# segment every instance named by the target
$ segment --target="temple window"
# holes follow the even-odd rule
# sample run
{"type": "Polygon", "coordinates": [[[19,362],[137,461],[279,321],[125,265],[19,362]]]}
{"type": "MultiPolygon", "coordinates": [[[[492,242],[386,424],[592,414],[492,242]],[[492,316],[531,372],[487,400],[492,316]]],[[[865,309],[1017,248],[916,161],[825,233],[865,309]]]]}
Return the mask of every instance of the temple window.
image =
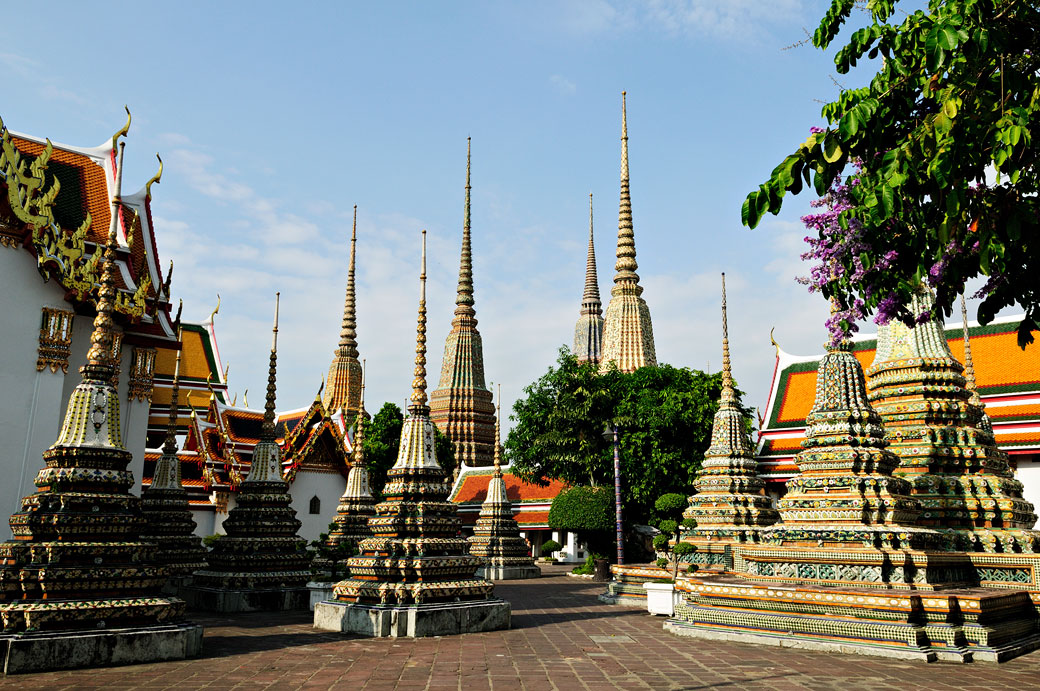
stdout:
{"type": "Polygon", "coordinates": [[[317,495],[311,498],[309,505],[309,513],[313,515],[321,513],[320,504],[321,504],[320,499],[317,495]]]}

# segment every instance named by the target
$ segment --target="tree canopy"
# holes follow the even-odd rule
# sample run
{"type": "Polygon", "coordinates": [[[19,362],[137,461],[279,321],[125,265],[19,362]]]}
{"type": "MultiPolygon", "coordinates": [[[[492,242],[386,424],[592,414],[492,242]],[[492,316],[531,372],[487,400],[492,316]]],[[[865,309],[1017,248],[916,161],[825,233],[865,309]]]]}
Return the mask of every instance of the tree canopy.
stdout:
{"type": "Polygon", "coordinates": [[[935,290],[938,306],[949,317],[954,299],[968,280],[981,274],[988,278],[980,292],[979,321],[987,324],[1001,308],[1017,303],[1026,311],[1018,332],[1020,345],[1030,342],[1040,314],[1040,253],[1037,146],[1032,134],[1040,125],[1040,8],[1031,0],[929,0],[927,9],[897,14],[898,0],[867,0],[867,20],[859,28],[847,27],[854,8],[864,4],[855,0],[833,0],[811,40],[815,47],[826,50],[844,29],[849,37],[833,58],[838,73],[845,74],[862,61],[882,59],[867,87],[843,90],[837,100],[822,106],[827,128],[814,128],[807,140],[773,170],[768,180],[748,196],[742,208],[742,222],[753,229],[766,212],[778,214],[786,193],[798,194],[809,183],[823,196],[852,162],[858,167],[846,180],[843,201],[835,207],[838,233],[819,234],[823,245],[808,253],[822,263],[810,280],[827,298],[836,298],[842,311],[835,326],[847,334],[853,320],[876,312],[879,324],[896,317],[909,324],[917,317],[907,310],[913,293],[923,281],[935,290]]]}
{"type": "Polygon", "coordinates": [[[554,478],[576,485],[614,485],[612,443],[603,437],[608,420],[618,423],[621,467],[622,502],[626,522],[645,523],[651,518],[655,499],[669,492],[688,494],[710,441],[711,427],[721,391],[721,375],[665,365],[641,368],[630,374],[612,370],[600,375],[594,365],[582,364],[563,347],[555,367],[525,389],[526,396],[514,404],[514,426],[506,441],[506,451],[515,473],[526,480],[540,483],[554,478]]]}
{"type": "Polygon", "coordinates": [[[585,543],[592,554],[598,557],[609,556],[614,543],[615,515],[614,493],[611,488],[604,486],[576,486],[564,490],[553,499],[547,519],[548,526],[554,530],[575,532],[581,542],[585,543]]]}
{"type": "MultiPolygon", "coordinates": [[[[387,401],[365,427],[363,440],[365,457],[368,467],[371,487],[374,494],[380,495],[386,482],[388,472],[396,462],[404,419],[404,415],[398,405],[387,401]]],[[[435,451],[438,461],[447,475],[451,475],[455,465],[454,447],[448,438],[435,428],[435,451]]]]}

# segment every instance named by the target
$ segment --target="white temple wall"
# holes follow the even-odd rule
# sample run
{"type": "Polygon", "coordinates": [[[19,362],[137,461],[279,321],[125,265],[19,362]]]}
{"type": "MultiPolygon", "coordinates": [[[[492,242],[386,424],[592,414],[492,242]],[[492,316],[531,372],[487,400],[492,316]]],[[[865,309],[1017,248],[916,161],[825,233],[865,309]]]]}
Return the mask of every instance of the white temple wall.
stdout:
{"type": "Polygon", "coordinates": [[[1032,503],[1035,511],[1040,511],[1040,457],[1035,456],[1019,456],[1016,458],[1017,464],[1016,476],[1019,481],[1023,483],[1023,497],[1032,503]]]}
{"type": "Polygon", "coordinates": [[[346,488],[346,481],[340,473],[334,472],[299,469],[289,490],[292,500],[291,505],[302,524],[298,534],[309,541],[317,539],[335,517],[339,500],[346,488]],[[320,506],[317,514],[310,514],[310,502],[316,495],[319,500],[320,506]]]}
{"type": "Polygon", "coordinates": [[[214,526],[214,522],[217,515],[216,511],[212,508],[206,508],[189,505],[191,516],[195,523],[195,527],[194,534],[199,537],[205,537],[216,533],[214,526]]]}
{"type": "Polygon", "coordinates": [[[64,410],[64,380],[73,378],[71,366],[67,377],[60,369],[55,373],[48,368],[39,373],[36,368],[43,306],[71,310],[71,306],[63,299],[64,292],[57,283],[43,283],[33,260],[24,250],[0,247],[0,293],[5,297],[0,326],[0,391],[5,392],[0,398],[0,445],[5,451],[0,457],[0,538],[7,539],[12,536],[6,517],[20,509],[21,498],[35,492],[34,478],[43,465],[42,453],[56,440],[64,410]]]}

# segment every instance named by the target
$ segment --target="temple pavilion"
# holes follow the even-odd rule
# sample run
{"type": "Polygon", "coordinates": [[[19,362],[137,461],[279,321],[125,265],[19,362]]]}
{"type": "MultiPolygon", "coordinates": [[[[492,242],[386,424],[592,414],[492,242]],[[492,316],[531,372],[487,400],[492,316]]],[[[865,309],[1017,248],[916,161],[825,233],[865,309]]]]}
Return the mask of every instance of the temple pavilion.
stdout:
{"type": "MultiPolygon", "coordinates": [[[[0,457],[0,506],[7,515],[20,509],[21,498],[34,492],[33,480],[43,452],[57,438],[65,407],[79,380],[78,371],[85,363],[95,310],[94,297],[100,273],[101,258],[115,210],[116,233],[112,344],[116,365],[112,380],[123,403],[123,442],[131,455],[128,468],[135,478],[142,477],[155,361],[168,355],[171,375],[176,339],[170,308],[171,268],[162,269],[151,211],[152,192],[161,178],[162,168],[136,192],[120,194],[121,203],[113,208],[117,173],[117,142],[131,130],[129,112],[124,126],[97,146],[81,147],[54,143],[47,138],[13,132],[0,120],[0,290],[5,295],[4,327],[0,333],[0,378],[5,382],[5,395],[0,402],[0,444],[12,451],[0,457]]],[[[165,420],[159,423],[155,445],[161,444],[165,420]]]]}

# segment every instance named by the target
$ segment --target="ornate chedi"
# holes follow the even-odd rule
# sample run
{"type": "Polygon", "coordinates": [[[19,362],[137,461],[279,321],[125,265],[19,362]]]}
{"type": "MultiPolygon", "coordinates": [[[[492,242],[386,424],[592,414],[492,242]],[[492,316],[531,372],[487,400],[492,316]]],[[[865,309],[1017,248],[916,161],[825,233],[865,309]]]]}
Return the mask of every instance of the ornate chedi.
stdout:
{"type": "Polygon", "coordinates": [[[592,196],[590,192],[589,199],[589,238],[584,292],[580,316],[575,326],[573,352],[579,362],[590,362],[598,365],[601,356],[604,322],[599,287],[594,244],[592,196]]]}
{"type": "MultiPolygon", "coordinates": [[[[883,421],[890,448],[901,461],[895,473],[912,483],[913,494],[924,509],[918,523],[942,530],[952,549],[1007,553],[1040,551],[1040,533],[1031,530],[1037,518],[1031,503],[1022,498],[1022,484],[1012,476],[1006,453],[1000,450],[963,373],[965,368],[952,357],[942,324],[934,317],[911,328],[895,320],[879,328],[877,353],[869,370],[870,398],[883,421]]],[[[917,314],[932,307],[933,297],[923,286],[911,303],[911,312],[917,314]]]]}
{"type": "Polygon", "coordinates": [[[357,208],[355,204],[347,284],[339,343],[330,366],[322,400],[323,405],[330,415],[339,410],[344,410],[345,420],[354,420],[360,409],[360,391],[362,376],[362,371],[357,345],[356,316],[355,268],[356,232],[357,208]]]}
{"type": "Polygon", "coordinates": [[[725,274],[722,274],[722,315],[723,351],[722,390],[719,408],[714,417],[710,446],[705,453],[701,469],[694,483],[696,494],[690,498],[690,504],[683,517],[693,519],[698,523],[693,530],[685,532],[683,540],[697,547],[691,561],[705,568],[723,568],[727,566],[726,547],[735,543],[758,542],[762,528],[774,524],[780,517],[764,490],[765,482],[758,476],[754,450],[749,434],[747,421],[740,406],[732,378],[728,337],[725,274]]]}
{"type": "MultiPolygon", "coordinates": [[[[22,499],[21,509],[9,519],[14,539],[0,545],[0,655],[5,673],[186,658],[201,651],[202,627],[181,621],[185,602],[158,595],[167,577],[167,569],[156,561],[156,546],[140,539],[145,523],[138,498],[129,493],[134,480],[127,468],[132,456],[122,442],[118,394],[111,382],[115,367],[112,358],[116,280],[117,219],[112,221],[105,247],[99,247],[100,275],[96,314],[86,365],[81,368],[82,380],[71,393],[58,439],[43,455],[45,466],[36,477],[37,492],[22,499]]],[[[117,171],[112,218],[119,218],[121,175],[117,171]]],[[[117,170],[122,171],[122,147],[117,170]]]]}
{"type": "Polygon", "coordinates": [[[365,418],[364,401],[364,377],[362,377],[359,407],[353,442],[353,463],[350,469],[345,490],[340,500],[334,521],[335,527],[329,532],[326,544],[331,547],[347,544],[356,545],[362,540],[372,536],[372,531],[368,525],[369,518],[375,515],[375,500],[371,492],[369,474],[366,464],[363,450],[365,418]]]}
{"type": "Polygon", "coordinates": [[[314,625],[318,628],[373,636],[414,637],[493,630],[509,627],[510,604],[493,597],[493,583],[473,576],[482,559],[468,554],[468,541],[458,536],[460,525],[456,507],[447,499],[450,489],[435,454],[433,425],[429,418],[426,393],[425,234],[424,230],[415,369],[408,416],[403,426],[397,462],[389,472],[382,503],[376,506],[376,515],[368,521],[374,536],[359,542],[360,555],[347,560],[350,577],[334,586],[335,600],[315,604],[314,625]]]}
{"type": "Polygon", "coordinates": [[[652,325],[648,306],[642,296],[643,288],[639,285],[629,182],[627,121],[625,102],[625,92],[622,92],[623,103],[621,181],[617,246],[614,285],[604,318],[603,339],[600,363],[600,371],[607,371],[613,362],[622,372],[630,372],[645,366],[656,366],[657,362],[652,325]]]}
{"type": "Polygon", "coordinates": [[[226,534],[216,542],[209,556],[209,568],[196,572],[192,587],[185,592],[189,602],[196,608],[222,612],[299,609],[307,608],[309,595],[305,585],[310,575],[304,539],[296,535],[301,523],[296,516],[282,471],[281,452],[275,440],[275,417],[278,307],[277,294],[266,401],[260,439],[254,448],[249,473],[240,485],[237,503],[223,523],[226,534]]]}
{"type": "Polygon", "coordinates": [[[1001,661],[1040,647],[1040,621],[1028,591],[980,588],[969,554],[931,550],[944,544],[940,532],[915,524],[921,510],[908,481],[892,474],[900,458],[887,449],[880,417],[869,404],[863,371],[846,342],[830,348],[819,364],[815,402],[807,419],[808,431],[797,459],[799,475],[787,483],[788,493],[780,502],[781,522],[760,532],[762,543],[734,546],[734,567],[723,574],[695,574],[676,582],[683,597],[666,629],[680,635],[825,649],[925,660],[1001,661]]]}
{"type": "Polygon", "coordinates": [[[778,502],[782,523],[762,533],[762,540],[776,548],[751,547],[745,552],[747,575],[787,581],[848,582],[878,587],[930,588],[940,584],[971,582],[967,569],[947,568],[944,559],[935,564],[924,553],[912,551],[940,546],[937,532],[915,526],[921,507],[910,495],[910,482],[892,475],[900,460],[888,449],[880,417],[869,404],[863,372],[847,341],[829,348],[819,365],[815,403],[807,419],[807,434],[796,460],[800,474],[787,482],[787,494],[778,502]]]}
{"type": "Polygon", "coordinates": [[[494,471],[474,529],[474,535],[469,538],[471,554],[481,558],[486,563],[477,572],[479,576],[494,580],[538,578],[542,572],[534,563],[529,544],[520,535],[520,530],[507,494],[501,467],[500,421],[501,407],[499,403],[496,418],[496,444],[494,458],[494,471]]]}
{"type": "Polygon", "coordinates": [[[149,486],[143,489],[141,505],[147,524],[141,540],[158,544],[157,560],[166,566],[170,575],[169,586],[175,589],[190,582],[192,573],[207,566],[206,550],[194,532],[196,525],[190,511],[187,493],[182,485],[181,464],[177,456],[176,430],[179,413],[178,400],[181,353],[178,349],[171,393],[170,409],[166,437],[149,486]]]}
{"type": "Polygon", "coordinates": [[[438,388],[430,395],[430,419],[453,442],[457,464],[455,474],[461,466],[489,466],[493,463],[494,441],[494,409],[491,392],[486,388],[484,372],[482,342],[475,317],[470,234],[470,153],[468,144],[464,222],[456,305],[451,331],[446,339],[438,388]]]}

